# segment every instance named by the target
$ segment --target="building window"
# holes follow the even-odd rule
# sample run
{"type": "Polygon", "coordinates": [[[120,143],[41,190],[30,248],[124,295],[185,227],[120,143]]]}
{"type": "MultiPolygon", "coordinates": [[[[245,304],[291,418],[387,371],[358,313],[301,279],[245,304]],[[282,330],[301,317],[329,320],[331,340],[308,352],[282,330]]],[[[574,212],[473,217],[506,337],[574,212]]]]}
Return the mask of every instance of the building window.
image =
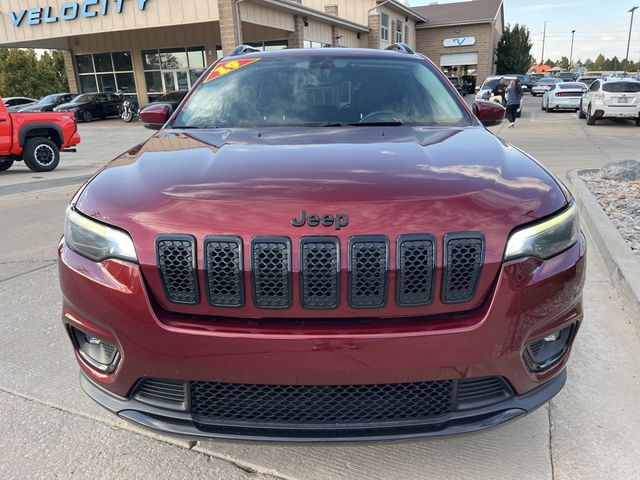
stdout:
{"type": "Polygon", "coordinates": [[[401,43],[404,41],[403,38],[403,34],[404,26],[403,22],[398,20],[397,22],[396,20],[395,42],[397,43],[401,43]]]}
{"type": "Polygon", "coordinates": [[[288,46],[288,41],[285,39],[281,40],[273,40],[257,42],[245,42],[245,44],[264,51],[286,49],[288,46]]]}
{"type": "Polygon", "coordinates": [[[381,39],[387,41],[389,40],[389,16],[383,13],[382,15],[381,13],[381,39]]]}
{"type": "Polygon", "coordinates": [[[206,68],[205,50],[203,46],[144,50],[142,54],[143,67],[149,102],[153,101],[165,93],[178,90],[188,90],[195,83],[206,68]]]}
{"type": "Polygon", "coordinates": [[[79,55],[75,57],[78,74],[79,85],[81,93],[103,92],[114,93],[121,91],[127,96],[136,97],[137,90],[133,73],[133,68],[130,52],[115,52],[111,53],[103,53],[79,55]]]}
{"type": "Polygon", "coordinates": [[[304,48],[327,48],[331,47],[331,45],[326,43],[313,41],[306,41],[305,39],[304,44],[304,48]]]}

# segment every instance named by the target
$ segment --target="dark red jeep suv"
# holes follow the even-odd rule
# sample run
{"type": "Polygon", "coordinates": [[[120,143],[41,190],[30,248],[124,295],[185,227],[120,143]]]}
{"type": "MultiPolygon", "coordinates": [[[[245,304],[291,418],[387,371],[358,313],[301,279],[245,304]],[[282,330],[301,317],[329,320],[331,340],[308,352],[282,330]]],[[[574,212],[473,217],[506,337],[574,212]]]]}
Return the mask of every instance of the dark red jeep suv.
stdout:
{"type": "Polygon", "coordinates": [[[93,399],[120,416],[147,427],[184,435],[289,440],[343,440],[408,437],[466,432],[496,425],[524,415],[545,403],[563,387],[567,358],[581,321],[586,246],[574,201],[560,182],[534,159],[488,132],[477,118],[503,116],[502,107],[480,103],[468,108],[449,81],[431,61],[400,44],[394,51],[331,49],[258,52],[242,48],[211,66],[176,110],[157,104],[141,114],[144,122],[160,131],[111,162],[79,190],[67,211],[64,236],[59,245],[59,273],[64,300],[62,316],[80,366],[82,387],[93,399]]]}

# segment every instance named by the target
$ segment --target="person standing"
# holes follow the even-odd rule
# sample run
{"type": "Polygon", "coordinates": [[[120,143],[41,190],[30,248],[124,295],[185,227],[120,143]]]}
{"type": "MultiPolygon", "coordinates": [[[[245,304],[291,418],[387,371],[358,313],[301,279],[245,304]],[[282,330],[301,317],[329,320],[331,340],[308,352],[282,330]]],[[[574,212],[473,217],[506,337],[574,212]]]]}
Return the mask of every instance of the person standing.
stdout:
{"type": "Polygon", "coordinates": [[[506,89],[507,102],[506,109],[506,115],[509,122],[508,129],[514,126],[516,121],[517,115],[517,111],[520,107],[523,95],[523,90],[520,83],[517,79],[511,81],[509,85],[506,89]]]}
{"type": "Polygon", "coordinates": [[[506,91],[507,85],[504,77],[502,77],[501,79],[500,77],[498,84],[493,88],[492,92],[492,96],[496,97],[497,96],[501,97],[503,106],[506,106],[506,91]]]}

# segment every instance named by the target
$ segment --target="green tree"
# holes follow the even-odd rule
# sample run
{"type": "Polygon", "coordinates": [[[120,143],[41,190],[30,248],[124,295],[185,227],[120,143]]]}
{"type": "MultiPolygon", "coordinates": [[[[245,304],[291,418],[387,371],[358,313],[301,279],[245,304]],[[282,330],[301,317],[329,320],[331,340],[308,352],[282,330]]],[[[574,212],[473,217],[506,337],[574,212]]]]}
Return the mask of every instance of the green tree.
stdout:
{"type": "Polygon", "coordinates": [[[558,64],[558,66],[564,69],[568,69],[570,65],[569,64],[569,60],[566,56],[562,56],[558,64]]]}
{"type": "Polygon", "coordinates": [[[44,52],[39,59],[33,49],[0,49],[0,95],[4,97],[15,96],[25,96],[37,98],[56,92],[65,92],[69,89],[64,66],[64,55],[58,51],[44,52]]]}
{"type": "Polygon", "coordinates": [[[593,70],[600,71],[605,70],[605,64],[606,60],[604,56],[601,54],[599,54],[596,59],[593,65],[593,70]]]}
{"type": "Polygon", "coordinates": [[[548,59],[543,63],[546,65],[552,68],[556,66],[556,62],[551,60],[552,59],[548,59]]]}
{"type": "Polygon", "coordinates": [[[525,73],[534,62],[531,52],[532,44],[529,31],[526,27],[517,24],[512,28],[508,24],[498,45],[496,51],[496,69],[498,74],[517,73],[525,73]]]}
{"type": "Polygon", "coordinates": [[[587,58],[584,63],[583,65],[588,69],[590,70],[593,69],[594,65],[594,62],[589,58],[587,58]]]}

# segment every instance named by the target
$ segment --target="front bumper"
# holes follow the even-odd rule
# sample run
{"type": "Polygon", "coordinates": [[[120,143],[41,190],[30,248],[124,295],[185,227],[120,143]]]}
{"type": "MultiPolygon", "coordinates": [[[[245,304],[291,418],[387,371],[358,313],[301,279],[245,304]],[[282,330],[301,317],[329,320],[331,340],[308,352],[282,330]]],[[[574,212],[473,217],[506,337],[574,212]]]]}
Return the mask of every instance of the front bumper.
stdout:
{"type": "Polygon", "coordinates": [[[116,346],[122,356],[113,373],[97,372],[76,351],[85,390],[97,401],[122,417],[163,431],[193,435],[308,440],[319,439],[392,438],[465,432],[496,425],[530,412],[556,394],[563,385],[568,352],[550,368],[536,373],[529,369],[523,357],[526,346],[573,323],[578,328],[582,318],[582,289],[584,281],[586,244],[582,235],[578,243],[563,253],[545,261],[529,258],[504,263],[484,304],[476,310],[454,316],[359,320],[355,322],[242,320],[221,317],[192,318],[163,311],[149,294],[138,265],[111,259],[97,264],[71,251],[62,241],[59,248],[59,271],[63,295],[63,321],[67,328],[73,327],[116,346]],[[268,432],[231,425],[215,429],[197,429],[188,411],[178,412],[142,404],[133,398],[134,388],[144,378],[266,385],[359,385],[467,379],[482,377],[503,377],[514,393],[508,400],[477,409],[455,412],[434,422],[386,427],[368,424],[349,431],[307,432],[290,427],[268,432]]]}
{"type": "Polygon", "coordinates": [[[334,426],[330,428],[314,427],[298,428],[278,426],[257,426],[220,425],[203,427],[197,424],[189,413],[170,412],[164,409],[154,407],[130,398],[118,397],[98,386],[83,373],[80,379],[82,388],[97,403],[121,417],[141,426],[166,433],[184,435],[190,437],[201,437],[269,441],[302,441],[306,442],[391,440],[467,433],[494,427],[530,413],[550,400],[562,389],[566,381],[566,370],[562,370],[557,376],[532,391],[520,396],[514,396],[497,404],[469,410],[454,412],[446,417],[429,422],[419,423],[398,422],[394,424],[384,423],[356,427],[350,426],[346,427],[334,426]]]}

